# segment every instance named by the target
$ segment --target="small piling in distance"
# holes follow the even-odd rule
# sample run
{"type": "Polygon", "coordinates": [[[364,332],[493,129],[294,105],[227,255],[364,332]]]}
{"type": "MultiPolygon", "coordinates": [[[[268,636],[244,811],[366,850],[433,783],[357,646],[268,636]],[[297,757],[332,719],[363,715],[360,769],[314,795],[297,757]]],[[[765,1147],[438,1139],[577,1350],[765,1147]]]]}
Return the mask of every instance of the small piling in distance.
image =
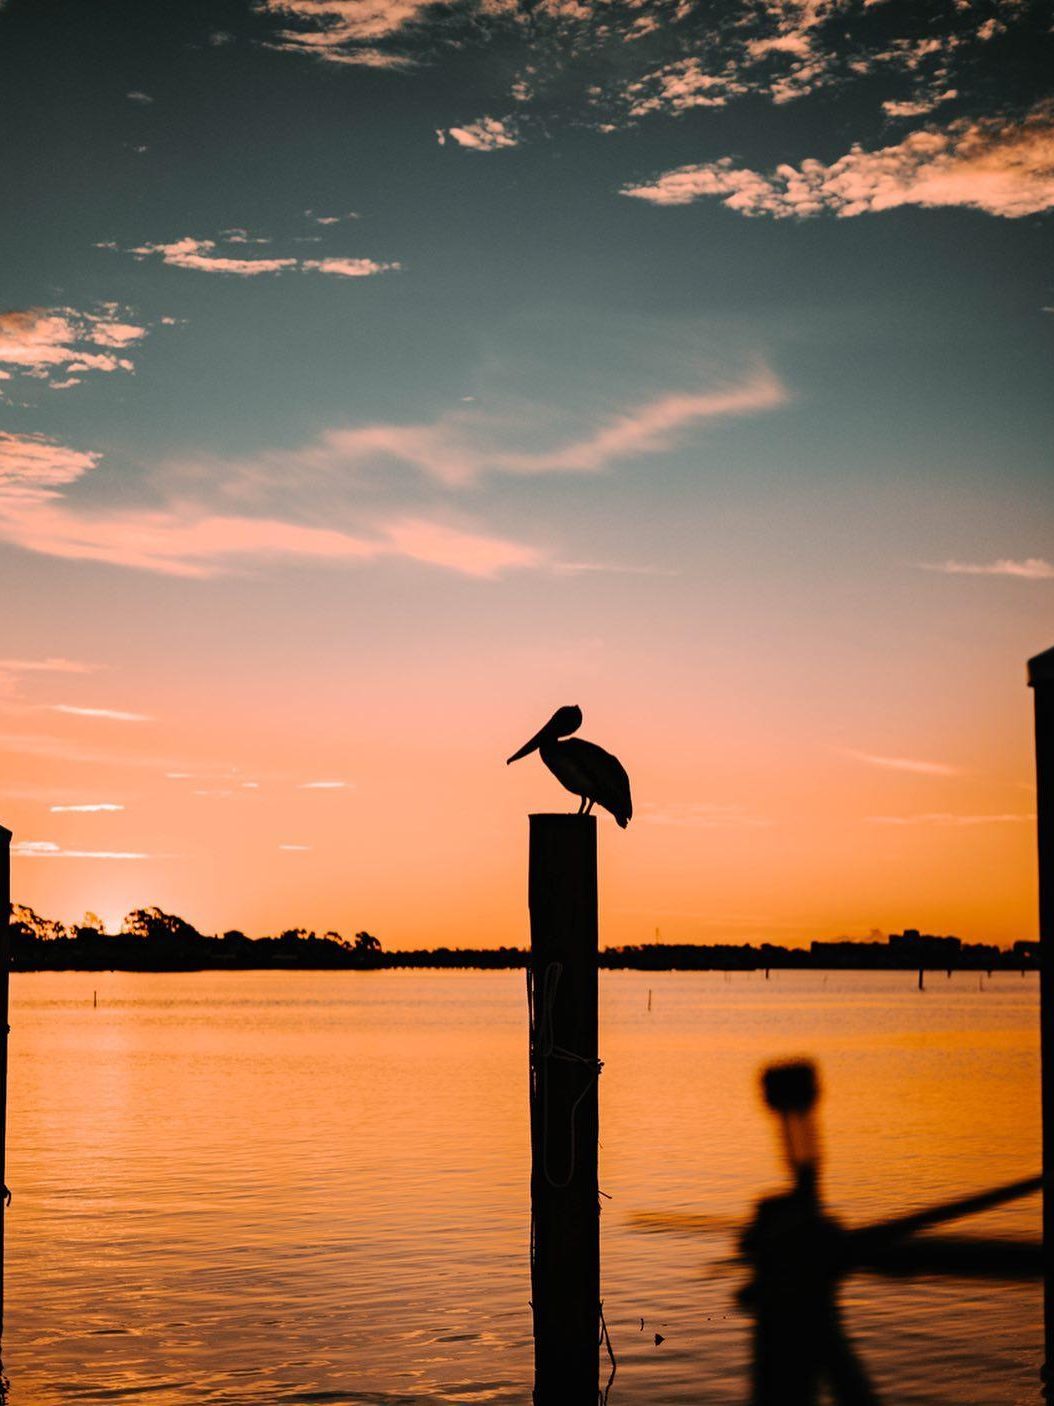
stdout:
{"type": "Polygon", "coordinates": [[[1036,761],[1039,889],[1041,1084],[1042,1115],[1044,1283],[1044,1364],[1045,1399],[1054,1399],[1054,1386],[1050,1380],[1054,1370],[1054,1190],[1054,648],[1031,659],[1028,666],[1029,683],[1034,692],[1036,761]]]}
{"type": "Polygon", "coordinates": [[[530,1018],[531,1209],[531,1272],[535,1359],[534,1406],[596,1406],[599,1380],[600,1312],[598,1146],[598,952],[596,822],[592,815],[536,814],[530,816],[529,894],[531,945],[527,971],[530,1018]]]}
{"type": "Polygon", "coordinates": [[[5,1248],[4,1227],[6,1204],[6,1126],[8,1066],[9,1003],[10,935],[10,847],[12,836],[10,831],[0,825],[0,1337],[3,1333],[5,1248]]]}

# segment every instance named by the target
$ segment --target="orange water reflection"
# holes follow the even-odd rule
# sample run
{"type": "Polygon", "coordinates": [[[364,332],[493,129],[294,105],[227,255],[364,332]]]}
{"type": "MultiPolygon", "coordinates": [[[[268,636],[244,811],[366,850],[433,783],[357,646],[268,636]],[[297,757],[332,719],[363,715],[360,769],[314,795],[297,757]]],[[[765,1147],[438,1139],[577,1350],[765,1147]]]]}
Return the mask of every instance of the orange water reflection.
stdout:
{"type": "MultiPolygon", "coordinates": [[[[522,973],[267,973],[30,975],[13,978],[7,1366],[16,1401],[104,1401],[131,1392],[151,1402],[526,1402],[530,1385],[526,1019],[522,973]]],[[[605,1311],[620,1364],[613,1404],[743,1401],[749,1326],[733,1300],[740,1277],[726,1262],[753,1198],[782,1177],[773,1133],[756,1092],[758,1065],[780,1055],[810,1053],[823,1067],[827,1199],[851,1224],[1034,1172],[1039,1156],[1035,977],[936,977],[920,995],[911,974],[778,974],[603,974],[601,1184],[605,1311]],[[682,1215],[681,1233],[647,1233],[682,1215]]],[[[896,1403],[1006,1403],[1036,1399],[1040,1330],[1036,1287],[917,1281],[889,1284],[859,1276],[847,1284],[848,1318],[879,1383],[896,1403]]],[[[977,1218],[976,1233],[1036,1234],[1039,1208],[1034,1200],[977,1218]]]]}

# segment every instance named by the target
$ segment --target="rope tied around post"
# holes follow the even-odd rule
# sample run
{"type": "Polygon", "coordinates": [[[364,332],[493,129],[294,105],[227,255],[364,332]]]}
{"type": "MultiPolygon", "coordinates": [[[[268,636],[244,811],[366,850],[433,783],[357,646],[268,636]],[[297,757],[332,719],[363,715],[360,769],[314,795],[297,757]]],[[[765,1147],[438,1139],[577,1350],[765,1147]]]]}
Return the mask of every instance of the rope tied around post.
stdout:
{"type": "Polygon", "coordinates": [[[578,1110],[598,1080],[603,1068],[603,1060],[581,1055],[555,1044],[553,1011],[564,964],[553,960],[546,966],[543,974],[540,1013],[534,990],[533,975],[529,967],[527,973],[532,1090],[541,1100],[543,1133],[542,1162],[543,1175],[550,1186],[560,1189],[569,1186],[574,1178],[576,1166],[576,1126],[578,1110]],[[567,1175],[563,1180],[553,1177],[549,1163],[549,1094],[548,1063],[552,1059],[581,1065],[590,1071],[590,1077],[571,1105],[569,1112],[568,1143],[569,1149],[567,1175]]]}

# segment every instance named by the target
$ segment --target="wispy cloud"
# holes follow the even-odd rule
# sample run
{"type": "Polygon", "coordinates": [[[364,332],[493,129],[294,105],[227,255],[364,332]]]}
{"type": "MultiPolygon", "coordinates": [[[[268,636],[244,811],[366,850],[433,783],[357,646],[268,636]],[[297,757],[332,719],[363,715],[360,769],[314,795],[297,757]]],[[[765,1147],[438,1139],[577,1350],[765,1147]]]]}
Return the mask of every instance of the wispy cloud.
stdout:
{"type": "MultiPolygon", "coordinates": [[[[333,528],[270,519],[209,514],[182,504],[177,510],[129,511],[114,514],[78,512],[61,501],[58,489],[92,470],[99,456],[69,449],[41,436],[0,435],[0,537],[29,550],[68,559],[97,561],[188,577],[205,578],[233,568],[238,561],[301,558],[330,563],[368,562],[401,557],[442,567],[484,579],[514,568],[546,565],[543,551],[484,531],[425,519],[403,518],[377,524],[367,533],[352,533],[333,528]]],[[[78,710],[87,715],[110,716],[109,710],[78,710]]],[[[60,711],[79,711],[65,705],[60,711]]]]}
{"type": "MultiPolygon", "coordinates": [[[[510,415],[491,416],[475,407],[448,412],[431,424],[374,424],[327,432],[317,443],[300,452],[296,459],[302,469],[393,460],[411,466],[451,487],[463,487],[489,472],[529,475],[552,473],[597,473],[626,458],[661,453],[674,447],[691,430],[711,421],[774,410],[789,401],[787,389],[773,372],[761,365],[742,376],[703,389],[672,391],[601,420],[596,427],[549,450],[512,450],[502,443],[519,428],[510,415]]],[[[531,429],[534,417],[525,417],[523,428],[531,429]]]]}
{"type": "Polygon", "coordinates": [[[853,749],[844,749],[844,755],[869,765],[885,769],[922,775],[950,777],[963,775],[962,768],[945,763],[909,758],[879,755],[853,749]]]}
{"type": "Polygon", "coordinates": [[[285,843],[281,843],[277,847],[280,851],[298,853],[309,852],[312,847],[307,845],[285,843]]]}
{"type": "Polygon", "coordinates": [[[498,467],[517,472],[536,473],[559,471],[591,473],[604,469],[612,462],[642,454],[653,454],[670,448],[689,427],[713,419],[758,413],[785,405],[789,395],[775,374],[761,368],[742,382],[712,391],[667,394],[619,416],[587,437],[550,452],[499,456],[498,467]]]}
{"type": "Polygon", "coordinates": [[[1012,577],[1030,580],[1054,580],[1054,565],[1043,558],[1027,558],[1022,560],[1000,559],[990,563],[968,563],[951,560],[940,563],[921,563],[922,569],[946,574],[1012,577]]]}
{"type": "Polygon", "coordinates": [[[487,152],[515,147],[520,144],[520,136],[515,122],[509,118],[502,119],[485,116],[472,123],[450,128],[437,134],[440,144],[445,144],[445,137],[449,136],[456,144],[469,150],[487,152]]]}
{"type": "MultiPolygon", "coordinates": [[[[170,266],[202,272],[243,277],[253,277],[297,271],[347,278],[362,278],[399,270],[401,266],[397,261],[380,261],[364,257],[335,256],[304,260],[291,256],[265,256],[251,257],[221,252],[217,240],[186,236],[169,242],[146,243],[126,250],[140,260],[157,257],[170,266]]],[[[266,238],[250,238],[245,230],[231,229],[223,232],[222,243],[231,246],[270,243],[266,238]]],[[[115,248],[112,242],[100,247],[115,248]]]]}
{"type": "Polygon", "coordinates": [[[1044,104],[1022,121],[1000,119],[960,120],[943,129],[931,127],[914,132],[897,145],[869,152],[858,146],[830,165],[814,159],[783,166],[768,174],[735,165],[731,158],[673,169],[651,182],[623,187],[622,194],[662,206],[684,205],[706,197],[718,197],[726,207],[746,216],[809,217],[828,212],[844,218],[911,205],[929,208],[952,206],[972,208],[1006,218],[1016,218],[1054,208],[1054,109],[1044,104]]]}
{"type": "Polygon", "coordinates": [[[0,368],[5,368],[8,381],[16,374],[42,381],[54,389],[63,389],[80,384],[84,376],[91,373],[132,372],[135,365],[126,352],[147,336],[148,328],[130,320],[131,313],[115,304],[105,304],[96,312],[79,312],[69,308],[38,308],[0,313],[0,368]]]}
{"type": "Polygon", "coordinates": [[[553,448],[509,447],[535,438],[538,416],[521,405],[506,411],[462,404],[429,424],[371,424],[329,431],[299,449],[274,451],[250,461],[215,462],[205,474],[199,465],[168,465],[158,475],[156,498],[170,496],[171,507],[95,509],[85,497],[67,501],[60,490],[91,473],[101,458],[96,452],[73,449],[41,435],[0,434],[0,538],[37,553],[201,578],[261,562],[298,558],[353,565],[402,557],[484,579],[523,569],[558,571],[617,568],[617,564],[561,563],[544,547],[508,538],[456,513],[356,509],[347,529],[333,522],[331,493],[323,493],[324,511],[313,509],[310,485],[329,486],[335,473],[360,465],[380,470],[390,463],[404,464],[458,493],[485,474],[599,473],[621,460],[670,451],[702,425],[718,419],[770,411],[787,402],[788,392],[774,372],[762,366],[698,389],[671,391],[607,417],[553,448]],[[304,520],[289,521],[289,482],[303,487],[292,510],[304,520]],[[217,511],[217,504],[237,503],[242,513],[217,511]],[[243,513],[247,503],[259,507],[258,517],[243,513]],[[176,485],[166,496],[166,475],[176,485]]]}
{"type": "MultiPolygon", "coordinates": [[[[11,658],[13,659],[0,659],[0,697],[8,699],[19,697],[24,677],[28,675],[49,674],[80,675],[93,672],[96,666],[63,658],[51,658],[31,660],[11,658]]],[[[2,501],[2,490],[0,490],[0,501],[2,501]]]]}
{"type": "Polygon", "coordinates": [[[350,784],[344,780],[327,780],[323,779],[301,783],[300,789],[317,790],[340,790],[349,788],[350,784]]]}
{"type": "Polygon", "coordinates": [[[947,812],[937,812],[900,816],[867,816],[869,823],[888,826],[927,826],[972,827],[993,824],[1014,824],[1024,822],[1033,822],[1036,818],[1034,813],[1027,814],[1009,813],[981,814],[963,814],[947,812]]]}
{"type": "Polygon", "coordinates": [[[93,664],[56,657],[41,659],[0,659],[0,674],[46,673],[83,674],[95,671],[99,666],[93,664]]]}
{"type": "Polygon", "coordinates": [[[150,720],[147,715],[108,708],[91,707],[66,704],[54,704],[48,705],[51,711],[76,716],[130,722],[141,722],[150,720]]]}
{"type": "Polygon", "coordinates": [[[41,502],[55,496],[56,490],[77,480],[96,465],[100,457],[96,452],[73,450],[41,434],[17,434],[0,431],[0,504],[5,503],[13,508],[41,502]]]}
{"type": "Polygon", "coordinates": [[[139,861],[167,857],[140,852],[66,849],[51,841],[20,841],[12,845],[11,850],[13,856],[25,858],[53,859],[57,858],[103,860],[139,861]]]}
{"type": "Polygon", "coordinates": [[[201,271],[250,277],[279,272],[296,267],[298,261],[294,257],[250,259],[226,256],[214,252],[217,248],[216,240],[198,239],[189,236],[165,243],[149,243],[134,247],[129,251],[139,259],[159,255],[164,263],[177,267],[201,271]]]}
{"type": "Polygon", "coordinates": [[[119,804],[104,802],[97,802],[93,803],[59,804],[51,805],[49,808],[52,813],[112,813],[124,811],[125,807],[119,804]]]}

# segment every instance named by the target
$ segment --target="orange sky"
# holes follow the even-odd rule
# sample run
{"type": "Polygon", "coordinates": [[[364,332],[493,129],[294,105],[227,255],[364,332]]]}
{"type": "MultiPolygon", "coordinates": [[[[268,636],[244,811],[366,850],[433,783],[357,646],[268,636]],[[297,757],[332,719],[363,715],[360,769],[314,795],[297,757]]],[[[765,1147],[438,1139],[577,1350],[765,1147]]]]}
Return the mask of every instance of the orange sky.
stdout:
{"type": "Polygon", "coordinates": [[[934,626],[914,650],[889,661],[830,619],[808,622],[795,638],[776,638],[758,619],[741,640],[708,639],[703,619],[694,656],[647,627],[647,608],[620,642],[581,634],[581,619],[559,626],[553,644],[421,645],[411,660],[344,657],[314,670],[308,687],[298,658],[283,671],[288,639],[259,638],[224,661],[220,626],[200,624],[215,648],[214,667],[192,678],[154,658],[157,641],[133,637],[123,646],[141,661],[80,672],[10,670],[4,818],[21,842],[52,844],[60,853],[14,856],[15,898],[68,921],[91,908],[112,925],[132,906],[157,902],[210,931],[238,925],[254,935],[289,925],[377,932],[385,945],[495,945],[525,940],[526,813],[574,805],[534,755],[507,769],[503,760],[562,702],[578,702],[586,715],[582,733],[619,754],[631,774],[637,814],[626,833],[601,816],[602,940],[609,945],[650,940],[783,942],[908,926],[1007,943],[1035,932],[1030,713],[1023,663],[1043,635],[1020,621],[1011,595],[986,623],[986,639],[934,626]],[[136,720],[55,711],[55,698],[80,706],[142,715],[136,720]],[[124,809],[90,812],[53,809],[99,803],[124,809]]]}

